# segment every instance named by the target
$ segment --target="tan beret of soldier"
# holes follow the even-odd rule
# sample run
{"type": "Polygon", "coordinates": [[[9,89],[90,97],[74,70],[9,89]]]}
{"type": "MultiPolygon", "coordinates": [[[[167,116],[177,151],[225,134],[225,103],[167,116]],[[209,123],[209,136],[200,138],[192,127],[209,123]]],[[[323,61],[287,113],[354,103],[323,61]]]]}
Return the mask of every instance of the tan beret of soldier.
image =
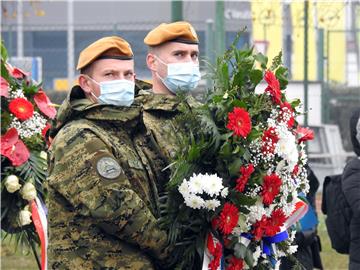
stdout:
{"type": "Polygon", "coordinates": [[[166,42],[170,41],[191,44],[200,44],[196,33],[194,29],[190,23],[183,21],[171,23],[163,23],[158,26],[148,33],[144,40],[144,43],[149,46],[157,46],[166,42]]]}
{"type": "Polygon", "coordinates": [[[123,39],[119,37],[115,36],[111,36],[109,37],[105,37],[98,40],[91,44],[83,50],[81,52],[79,56],[77,67],[76,69],[78,70],[82,69],[96,60],[103,59],[110,59],[129,60],[133,59],[133,53],[129,43],[123,39]]]}

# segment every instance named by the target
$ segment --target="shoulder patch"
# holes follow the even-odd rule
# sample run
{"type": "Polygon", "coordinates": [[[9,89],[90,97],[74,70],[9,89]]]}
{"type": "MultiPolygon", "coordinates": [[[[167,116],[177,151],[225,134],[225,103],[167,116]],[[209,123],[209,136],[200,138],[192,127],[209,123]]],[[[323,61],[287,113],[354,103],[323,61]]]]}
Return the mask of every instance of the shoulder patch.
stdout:
{"type": "Polygon", "coordinates": [[[107,156],[103,157],[102,157],[97,161],[96,165],[96,169],[100,176],[101,176],[108,179],[114,179],[118,177],[122,173],[122,169],[119,164],[114,158],[107,156]]]}

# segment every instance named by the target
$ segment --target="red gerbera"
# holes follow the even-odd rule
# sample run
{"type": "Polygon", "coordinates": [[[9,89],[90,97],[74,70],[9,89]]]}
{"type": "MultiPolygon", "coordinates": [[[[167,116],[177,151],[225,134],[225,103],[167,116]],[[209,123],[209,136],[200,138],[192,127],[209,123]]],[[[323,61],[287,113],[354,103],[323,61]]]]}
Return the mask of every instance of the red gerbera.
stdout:
{"type": "Polygon", "coordinates": [[[34,97],[34,100],[37,106],[43,114],[52,119],[54,118],[56,114],[56,110],[53,106],[50,100],[47,96],[44,91],[41,90],[37,92],[34,97]]]}
{"type": "Polygon", "coordinates": [[[234,135],[246,138],[246,137],[250,132],[252,127],[251,123],[251,119],[248,112],[244,109],[243,108],[235,107],[233,111],[228,114],[228,117],[229,121],[226,127],[228,129],[234,131],[234,135]]]}
{"type": "Polygon", "coordinates": [[[8,90],[9,92],[9,83],[2,77],[0,77],[0,96],[3,96],[7,98],[9,97],[8,90]]]}
{"type": "Polygon", "coordinates": [[[219,219],[219,228],[223,233],[225,235],[230,234],[234,228],[237,224],[239,217],[239,212],[237,208],[234,204],[227,202],[226,202],[222,211],[220,214],[219,219]]]}
{"type": "Polygon", "coordinates": [[[274,127],[271,127],[265,131],[262,138],[263,143],[262,148],[262,152],[266,154],[267,153],[273,153],[275,148],[276,143],[280,140],[279,139],[277,135],[276,130],[274,127]]]}
{"type": "Polygon", "coordinates": [[[265,215],[263,215],[260,221],[259,219],[253,226],[252,234],[254,235],[255,240],[260,240],[263,236],[265,233],[265,232],[267,225],[267,219],[265,215]]]}
{"type": "Polygon", "coordinates": [[[280,84],[276,77],[272,72],[268,70],[265,74],[265,79],[268,84],[267,89],[266,87],[265,92],[269,92],[272,97],[273,101],[277,104],[281,104],[281,97],[280,84]]]}
{"type": "Polygon", "coordinates": [[[294,111],[290,104],[287,102],[285,102],[280,105],[281,112],[280,110],[279,118],[278,120],[282,122],[286,121],[288,127],[290,128],[294,125],[295,121],[294,115],[294,111]]]}
{"type": "Polygon", "coordinates": [[[299,125],[296,130],[296,131],[298,138],[298,143],[304,142],[305,141],[314,139],[314,133],[311,129],[302,127],[299,125]]]}
{"type": "Polygon", "coordinates": [[[286,220],[286,217],[284,213],[281,209],[277,209],[273,211],[270,218],[268,218],[267,223],[267,225],[265,229],[265,235],[268,236],[273,236],[277,234],[280,230],[281,226],[283,226],[286,220]]]}
{"type": "Polygon", "coordinates": [[[23,98],[14,98],[9,104],[9,109],[11,113],[15,115],[18,119],[22,120],[26,120],[32,117],[34,112],[34,109],[32,103],[27,100],[23,98]]]}
{"type": "Polygon", "coordinates": [[[236,180],[237,183],[235,189],[239,191],[239,192],[243,192],[250,176],[254,171],[254,167],[253,164],[249,164],[247,167],[243,166],[240,169],[241,176],[236,180]]]}
{"type": "Polygon", "coordinates": [[[228,261],[228,267],[227,265],[226,270],[242,270],[244,265],[244,261],[243,260],[238,258],[234,256],[232,256],[228,261]]]}
{"type": "Polygon", "coordinates": [[[16,129],[15,128],[11,128],[2,136],[1,137],[1,155],[2,155],[6,157],[11,161],[13,166],[19,166],[26,162],[30,156],[30,153],[26,146],[18,137],[18,133],[16,129]]]}
{"type": "Polygon", "coordinates": [[[282,182],[279,176],[274,173],[275,174],[267,175],[264,178],[262,194],[263,199],[263,203],[266,205],[270,205],[273,201],[274,199],[279,193],[282,182]]]}

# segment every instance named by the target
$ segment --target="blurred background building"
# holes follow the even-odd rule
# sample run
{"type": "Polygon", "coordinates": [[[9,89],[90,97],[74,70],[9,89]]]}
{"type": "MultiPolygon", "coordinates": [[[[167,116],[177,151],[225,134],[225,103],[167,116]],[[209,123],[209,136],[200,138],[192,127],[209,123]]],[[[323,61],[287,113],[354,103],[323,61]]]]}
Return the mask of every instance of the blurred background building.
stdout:
{"type": "MultiPolygon", "coordinates": [[[[289,68],[291,80],[287,93],[292,97],[300,97],[305,103],[304,111],[308,111],[308,119],[301,118],[301,122],[314,126],[318,138],[310,146],[310,156],[314,164],[326,173],[330,173],[329,168],[335,168],[333,172],[339,172],[351,149],[348,131],[348,121],[352,109],[360,105],[360,1],[309,1],[306,9],[303,1],[276,0],[260,1],[116,1],[91,1],[75,0],[53,1],[49,0],[9,1],[1,1],[2,14],[1,19],[1,37],[7,48],[12,63],[32,73],[33,78],[43,82],[44,89],[50,93],[65,93],[59,91],[67,91],[76,80],[75,68],[79,52],[90,43],[101,37],[111,35],[120,35],[131,43],[135,56],[137,78],[149,79],[150,75],[146,67],[145,60],[147,49],[143,40],[148,31],[163,22],[186,20],[192,23],[200,38],[201,59],[211,62],[230,45],[239,31],[244,30],[237,47],[254,46],[256,50],[267,55],[270,60],[282,50],[284,64],[289,68]],[[305,21],[307,17],[307,27],[304,29],[305,21]],[[308,60],[305,65],[305,52],[308,60]]],[[[204,80],[202,90],[211,85],[204,80]]],[[[205,64],[201,67],[205,74],[205,64]]]]}

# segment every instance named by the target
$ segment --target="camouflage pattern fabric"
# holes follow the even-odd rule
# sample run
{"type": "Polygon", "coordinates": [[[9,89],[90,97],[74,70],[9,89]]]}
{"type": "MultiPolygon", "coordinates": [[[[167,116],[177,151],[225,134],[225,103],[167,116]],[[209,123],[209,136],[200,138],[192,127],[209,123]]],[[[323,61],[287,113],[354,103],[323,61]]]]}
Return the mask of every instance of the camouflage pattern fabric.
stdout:
{"type": "Polygon", "coordinates": [[[170,176],[170,170],[164,170],[172,161],[175,157],[176,153],[179,149],[180,143],[183,139],[184,130],[179,127],[174,118],[179,115],[182,111],[191,109],[200,105],[191,95],[187,96],[185,104],[177,96],[156,94],[151,91],[140,90],[135,99],[137,103],[141,104],[142,108],[141,120],[142,128],[139,134],[134,136],[134,142],[139,152],[146,156],[150,166],[148,170],[155,174],[150,176],[156,184],[157,189],[160,194],[165,191],[165,186],[170,176]]]}
{"type": "MultiPolygon", "coordinates": [[[[136,132],[140,119],[140,107],[136,105],[128,108],[120,108],[112,106],[91,104],[80,96],[80,98],[69,98],[68,103],[62,106],[58,119],[61,123],[57,129],[57,134],[50,148],[47,204],[49,209],[49,257],[48,269],[155,269],[164,262],[168,253],[166,233],[159,229],[157,221],[159,215],[156,185],[153,181],[151,167],[142,153],[139,154],[132,140],[132,132],[136,132]]],[[[80,89],[73,89],[75,93],[80,89]]]]}

